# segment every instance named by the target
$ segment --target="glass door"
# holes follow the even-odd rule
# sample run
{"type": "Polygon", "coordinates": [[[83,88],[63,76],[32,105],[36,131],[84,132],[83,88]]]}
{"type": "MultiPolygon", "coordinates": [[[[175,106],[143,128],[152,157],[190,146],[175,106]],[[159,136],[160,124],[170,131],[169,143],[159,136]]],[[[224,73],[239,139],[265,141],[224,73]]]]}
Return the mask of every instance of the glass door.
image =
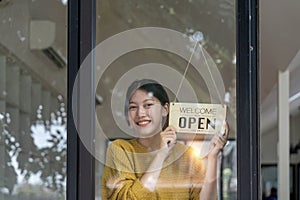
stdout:
{"type": "MultiPolygon", "coordinates": [[[[69,195],[77,199],[107,199],[104,188],[112,186],[116,190],[123,186],[115,183],[102,182],[108,153],[112,150],[111,144],[131,140],[137,137],[128,124],[128,112],[132,112],[133,107],[126,111],[126,91],[133,81],[143,79],[152,79],[163,86],[171,102],[176,101],[193,103],[218,104],[227,107],[226,115],[227,123],[230,128],[228,140],[217,160],[217,193],[219,199],[258,199],[259,190],[259,156],[257,90],[257,1],[241,2],[237,1],[141,1],[92,1],[88,4],[74,0],[69,3],[70,48],[73,52],[68,59],[78,68],[69,74],[70,87],[74,89],[68,94],[72,96],[73,112],[77,115],[69,117],[76,122],[68,127],[76,134],[72,136],[69,144],[75,152],[69,152],[69,195]],[[77,127],[81,122],[85,125],[77,127]],[[87,129],[81,129],[86,125],[87,129]]],[[[209,146],[211,138],[198,134],[192,138],[184,134],[177,134],[176,141],[185,147],[192,146],[199,157],[200,162],[205,162],[205,157],[209,152],[209,146]]],[[[189,125],[196,123],[192,118],[188,120],[189,125]]],[[[199,130],[202,125],[202,118],[198,122],[199,130]]],[[[149,124],[150,120],[136,123],[149,124]]],[[[176,170],[180,175],[185,170],[176,170]]],[[[113,169],[122,174],[120,168],[113,169]]],[[[144,174],[134,170],[134,174],[144,174]]],[[[186,179],[182,179],[182,185],[184,185],[186,179]]],[[[172,166],[176,159],[169,163],[172,166]]],[[[187,166],[178,164],[178,167],[187,166]]],[[[176,177],[176,173],[170,175],[176,177]]],[[[115,159],[120,157],[109,157],[115,159]]]]}

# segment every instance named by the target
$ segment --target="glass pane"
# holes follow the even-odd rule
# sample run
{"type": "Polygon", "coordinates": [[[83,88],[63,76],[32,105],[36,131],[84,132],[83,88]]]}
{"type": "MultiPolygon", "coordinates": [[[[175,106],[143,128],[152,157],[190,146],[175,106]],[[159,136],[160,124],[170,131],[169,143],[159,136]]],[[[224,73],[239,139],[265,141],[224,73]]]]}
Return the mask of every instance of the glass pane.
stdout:
{"type": "Polygon", "coordinates": [[[66,34],[67,10],[66,1],[0,1],[0,8],[0,77],[0,178],[0,199],[11,200],[21,199],[26,200],[45,200],[56,199],[60,200],[66,198],[66,106],[66,76],[67,72],[66,61],[67,56],[66,47],[66,34]]]}
{"type": "MultiPolygon", "coordinates": [[[[96,182],[96,199],[104,199],[108,198],[104,193],[109,186],[116,187],[117,192],[123,188],[115,183],[107,183],[107,172],[104,164],[107,159],[106,154],[111,157],[110,150],[115,156],[111,162],[115,164],[119,158],[112,149],[113,144],[118,143],[121,139],[128,140],[139,137],[133,129],[130,120],[134,118],[126,115],[125,108],[126,92],[130,84],[135,80],[146,79],[156,80],[164,87],[171,103],[176,99],[180,102],[188,102],[227,105],[227,121],[230,128],[229,139],[223,152],[219,154],[217,165],[217,193],[220,199],[236,199],[237,184],[235,139],[236,135],[236,67],[235,36],[236,30],[235,23],[235,1],[204,1],[200,0],[174,1],[143,1],[131,0],[127,1],[113,0],[98,0],[97,5],[97,27],[97,45],[95,49],[96,59],[96,93],[98,101],[96,108],[97,113],[96,158],[97,158],[95,178],[96,182]],[[106,181],[102,182],[103,177],[106,181]]],[[[153,194],[169,199],[178,198],[177,194],[182,195],[182,199],[187,199],[191,196],[200,194],[196,192],[186,192],[187,190],[194,191],[188,184],[189,174],[186,179],[178,180],[178,174],[183,174],[187,163],[176,164],[176,159],[169,162],[172,169],[176,165],[181,169],[173,172],[170,180],[162,180],[167,173],[161,172],[159,180],[160,186],[156,186],[157,191],[153,194]],[[169,196],[162,192],[163,188],[171,187],[169,196]],[[171,185],[171,181],[177,179],[171,185]]],[[[175,147],[181,145],[186,148],[193,145],[194,152],[199,158],[199,162],[204,162],[209,151],[209,146],[211,139],[214,135],[197,134],[193,135],[177,133],[177,142],[175,147]]],[[[148,173],[138,168],[148,168],[154,159],[146,156],[141,158],[139,153],[138,159],[147,159],[151,160],[138,167],[131,159],[125,161],[136,167],[131,168],[133,174],[132,181],[142,181],[142,188],[145,189],[143,183],[143,175],[148,173]]],[[[199,129],[203,128],[201,118],[193,119],[189,118],[185,125],[197,124],[199,129]]],[[[129,106],[129,113],[139,109],[148,109],[147,105],[138,104],[134,107],[129,106]]],[[[137,188],[118,195],[129,195],[132,191],[136,196],[138,192],[137,200],[142,198],[137,188]]],[[[149,117],[143,121],[135,123],[139,126],[145,126],[152,122],[149,117]]],[[[138,139],[133,148],[132,152],[137,150],[135,145],[146,146],[138,139]]],[[[146,154],[153,151],[148,148],[146,154]]],[[[126,153],[128,149],[118,153],[126,153]]],[[[121,170],[116,167],[120,174],[122,174],[121,170]]],[[[196,109],[192,112],[202,111],[196,109]]],[[[189,166],[196,167],[197,164],[189,166]]]]}
{"type": "Polygon", "coordinates": [[[262,193],[263,197],[269,196],[271,187],[277,188],[278,194],[278,199],[299,199],[299,179],[292,181],[289,175],[294,173],[289,166],[300,163],[300,122],[300,97],[300,86],[299,82],[300,72],[300,43],[298,37],[300,30],[299,26],[295,26],[296,22],[300,20],[300,15],[299,10],[300,2],[273,2],[261,1],[259,12],[260,19],[259,24],[260,29],[259,33],[260,47],[260,128],[261,153],[262,175],[262,193]],[[276,30],[288,30],[288,32],[280,33],[276,30]],[[278,41],[278,37],[281,37],[280,42],[273,42],[274,40],[278,41]],[[282,13],[282,18],[277,15],[278,12],[282,13]],[[284,87],[286,89],[279,90],[284,87]]]}
{"type": "MultiPolygon", "coordinates": [[[[262,189],[263,199],[268,199],[267,197],[271,198],[270,197],[270,196],[274,198],[276,196],[277,198],[278,179],[277,175],[278,173],[278,169],[276,165],[262,165],[261,171],[262,179],[262,189]]],[[[295,199],[294,185],[293,185],[296,180],[295,179],[294,170],[294,166],[290,166],[289,176],[290,178],[290,199],[295,199]]]]}

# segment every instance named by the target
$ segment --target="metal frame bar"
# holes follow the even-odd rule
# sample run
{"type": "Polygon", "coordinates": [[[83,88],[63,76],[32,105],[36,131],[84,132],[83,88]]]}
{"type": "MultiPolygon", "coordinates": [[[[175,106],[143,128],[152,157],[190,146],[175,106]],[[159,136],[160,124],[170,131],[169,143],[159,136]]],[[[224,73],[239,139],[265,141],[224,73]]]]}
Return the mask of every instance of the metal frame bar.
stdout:
{"type": "Polygon", "coordinates": [[[260,143],[259,120],[259,79],[258,56],[259,51],[258,46],[258,37],[259,33],[258,28],[258,0],[253,0],[241,1],[241,0],[237,2],[237,72],[237,121],[237,158],[238,180],[238,195],[237,199],[250,200],[256,200],[261,198],[260,179],[260,143]]]}
{"type": "MultiPolygon", "coordinates": [[[[68,22],[69,26],[68,33],[68,104],[67,147],[67,200],[84,200],[89,199],[93,200],[95,197],[95,161],[93,156],[86,148],[79,137],[73,118],[72,109],[72,103],[75,99],[72,99],[73,86],[81,64],[88,54],[91,52],[95,45],[95,32],[96,27],[95,23],[96,19],[95,14],[96,4],[96,0],[85,1],[83,0],[69,0],[68,9],[68,22]]],[[[94,68],[93,56],[92,58],[89,73],[85,75],[90,77],[84,77],[84,90],[90,95],[87,97],[82,95],[83,90],[79,88],[75,88],[78,95],[75,100],[78,114],[78,122],[77,127],[82,128],[86,128],[86,134],[88,134],[85,139],[92,144],[94,136],[94,120],[95,98],[93,98],[94,84],[93,72],[94,68]],[[89,101],[90,103],[87,113],[89,113],[90,119],[82,123],[81,114],[82,110],[79,105],[84,101],[89,101]],[[91,122],[88,124],[85,122],[87,121],[91,122]],[[88,83],[87,80],[91,80],[88,83]]]]}
{"type": "Polygon", "coordinates": [[[78,172],[78,137],[73,118],[72,112],[70,112],[72,109],[72,97],[73,87],[77,73],[78,69],[78,60],[77,58],[79,54],[79,46],[78,39],[79,35],[78,28],[78,15],[79,9],[78,0],[70,0],[68,3],[68,62],[67,75],[68,73],[67,82],[67,88],[68,86],[67,93],[67,200],[77,200],[77,184],[78,180],[77,176],[78,172]]]}

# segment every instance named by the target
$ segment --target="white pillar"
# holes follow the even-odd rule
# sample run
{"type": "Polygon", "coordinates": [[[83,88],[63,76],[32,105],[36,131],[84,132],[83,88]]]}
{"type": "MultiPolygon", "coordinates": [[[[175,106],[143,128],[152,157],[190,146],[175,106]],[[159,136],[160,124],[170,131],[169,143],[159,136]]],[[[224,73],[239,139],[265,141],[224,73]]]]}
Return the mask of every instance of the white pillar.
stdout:
{"type": "Polygon", "coordinates": [[[284,200],[290,198],[290,182],[289,180],[290,176],[289,172],[290,166],[290,155],[289,151],[290,143],[290,134],[289,105],[289,69],[284,72],[279,72],[278,85],[278,111],[279,109],[278,116],[279,139],[278,148],[278,194],[279,200],[284,200]]]}

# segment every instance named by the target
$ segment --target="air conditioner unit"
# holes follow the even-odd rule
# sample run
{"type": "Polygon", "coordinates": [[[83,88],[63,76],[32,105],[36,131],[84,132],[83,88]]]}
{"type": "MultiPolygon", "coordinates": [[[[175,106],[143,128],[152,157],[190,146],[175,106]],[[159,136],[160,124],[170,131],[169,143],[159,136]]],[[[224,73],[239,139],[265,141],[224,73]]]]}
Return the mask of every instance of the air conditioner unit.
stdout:
{"type": "Polygon", "coordinates": [[[66,66],[66,62],[62,55],[53,47],[53,44],[55,40],[56,28],[56,26],[54,22],[47,20],[32,20],[30,23],[30,49],[33,50],[40,50],[53,62],[60,68],[62,68],[66,66]]]}
{"type": "Polygon", "coordinates": [[[57,67],[62,68],[64,68],[66,66],[66,62],[58,52],[59,51],[57,51],[52,47],[47,48],[42,50],[45,55],[57,65],[57,67]]]}
{"type": "Polygon", "coordinates": [[[13,3],[9,0],[0,0],[0,8],[3,8],[9,5],[10,4],[11,4],[13,3]]]}

